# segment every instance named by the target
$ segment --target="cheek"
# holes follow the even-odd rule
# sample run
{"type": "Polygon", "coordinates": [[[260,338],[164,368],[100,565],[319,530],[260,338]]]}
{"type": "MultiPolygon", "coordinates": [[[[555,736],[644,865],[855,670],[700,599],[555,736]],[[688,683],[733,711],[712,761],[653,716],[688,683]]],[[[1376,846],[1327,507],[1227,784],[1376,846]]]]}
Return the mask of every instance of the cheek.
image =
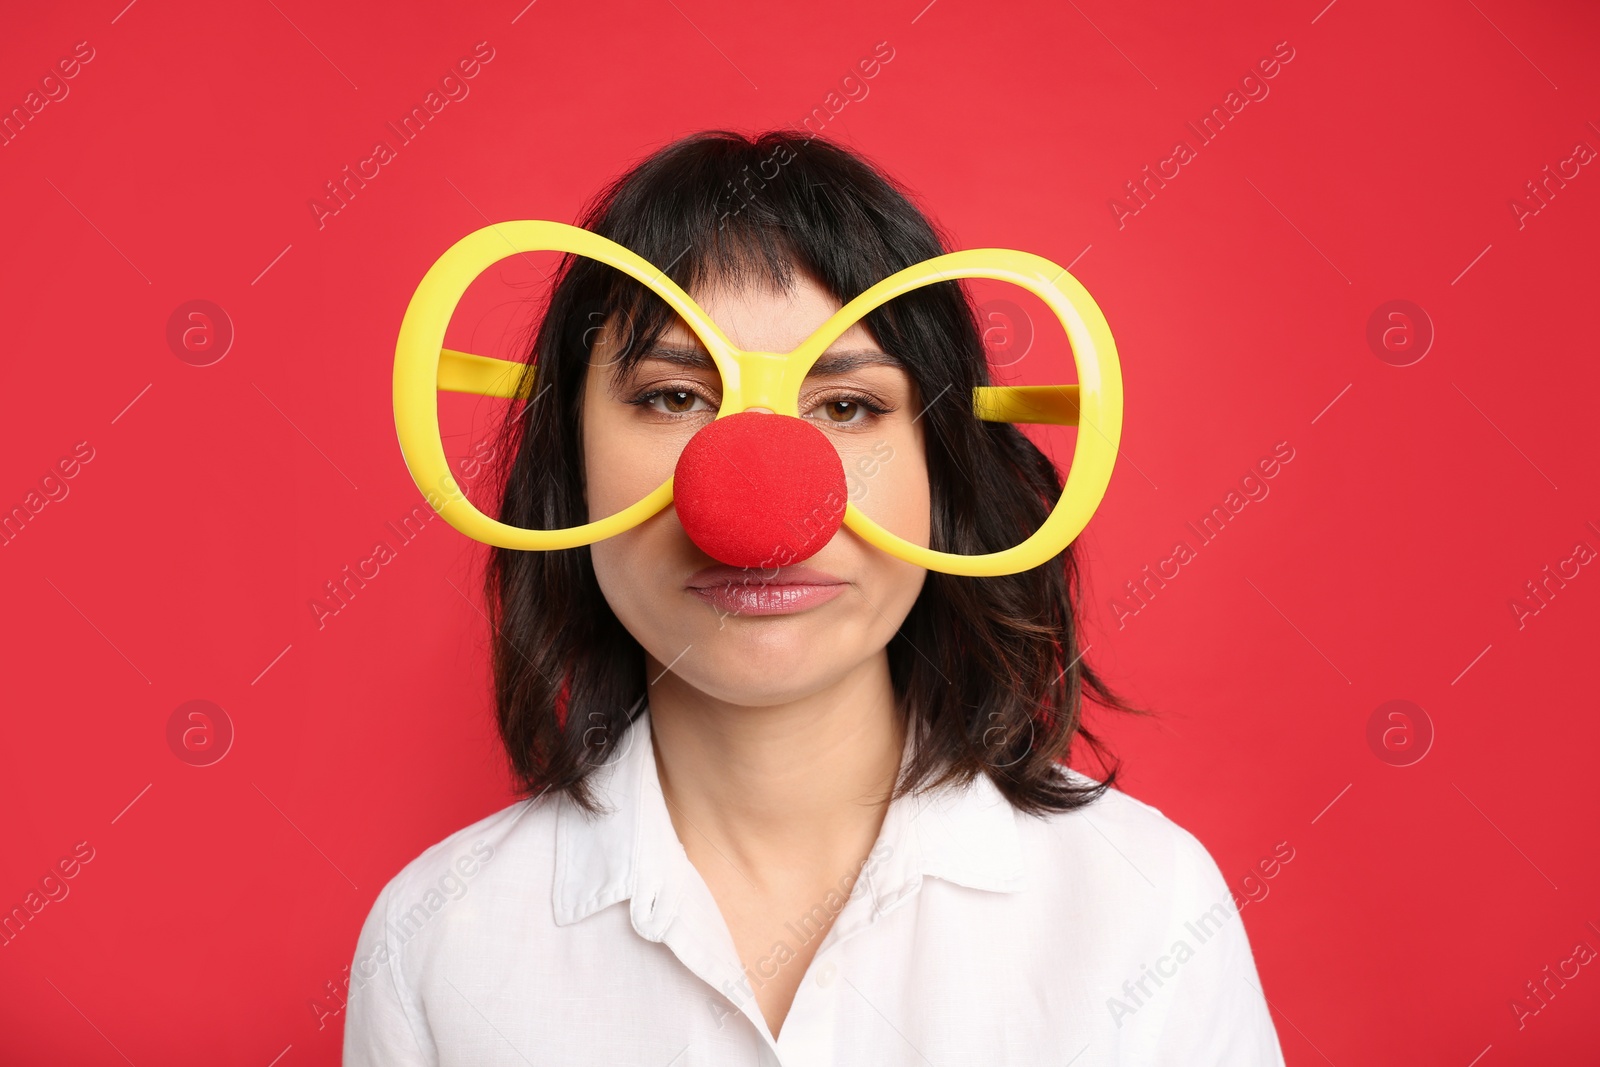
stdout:
{"type": "MultiPolygon", "coordinates": [[[[591,397],[584,411],[582,449],[588,522],[598,521],[640,501],[672,476],[681,444],[657,432],[643,431],[629,422],[630,411],[591,397]]],[[[596,579],[609,606],[623,626],[655,653],[664,597],[671,596],[661,584],[662,576],[674,572],[671,564],[689,543],[670,506],[629,530],[592,543],[589,548],[596,579]]]]}
{"type": "Polygon", "coordinates": [[[588,522],[598,521],[638,502],[672,476],[681,447],[660,439],[660,435],[643,435],[615,410],[592,407],[585,412],[583,443],[585,489],[588,522]]]}
{"type": "Polygon", "coordinates": [[[593,522],[609,516],[626,507],[647,493],[650,488],[642,485],[642,473],[638,464],[628,463],[628,450],[615,434],[609,434],[603,431],[585,435],[585,491],[588,521],[593,522]]]}
{"type": "MultiPolygon", "coordinates": [[[[905,458],[903,466],[894,472],[896,476],[888,481],[886,496],[889,528],[907,540],[922,547],[928,547],[931,533],[931,506],[926,465],[920,449],[905,458]]],[[[897,453],[896,460],[902,459],[901,455],[897,453]]]]}
{"type": "Polygon", "coordinates": [[[928,476],[921,434],[908,427],[897,427],[872,441],[857,454],[844,457],[851,502],[868,517],[891,533],[922,547],[929,546],[931,530],[931,508],[928,476]]]}

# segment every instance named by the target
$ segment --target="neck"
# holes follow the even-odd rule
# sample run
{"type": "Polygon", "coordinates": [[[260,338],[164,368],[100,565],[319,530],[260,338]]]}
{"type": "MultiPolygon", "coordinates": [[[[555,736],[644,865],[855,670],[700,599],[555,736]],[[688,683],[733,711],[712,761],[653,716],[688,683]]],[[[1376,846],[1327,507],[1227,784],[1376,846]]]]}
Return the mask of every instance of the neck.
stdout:
{"type": "MultiPolygon", "coordinates": [[[[763,706],[734,705],[703,694],[669,672],[650,688],[649,709],[658,774],[675,829],[692,853],[701,845],[711,846],[757,885],[763,872],[791,871],[802,866],[848,866],[869,852],[879,832],[900,766],[905,736],[902,718],[896,706],[886,655],[879,655],[824,690],[789,701],[763,706]]],[[[654,678],[663,668],[652,661],[646,665],[654,678]]]]}

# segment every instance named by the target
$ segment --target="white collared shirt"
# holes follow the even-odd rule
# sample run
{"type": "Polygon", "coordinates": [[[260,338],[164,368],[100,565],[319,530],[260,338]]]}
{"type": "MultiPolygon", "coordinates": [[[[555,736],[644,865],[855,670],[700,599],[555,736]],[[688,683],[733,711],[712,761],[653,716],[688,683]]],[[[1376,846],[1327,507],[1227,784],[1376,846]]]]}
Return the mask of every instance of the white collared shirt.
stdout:
{"type": "MultiPolygon", "coordinates": [[[[848,896],[833,894],[786,927],[796,947],[834,914],[774,1041],[717,905],[674,831],[658,782],[647,710],[632,723],[615,756],[589,779],[610,814],[590,820],[563,795],[512,805],[450,836],[407,865],[381,892],[361,933],[349,984],[344,1049],[346,1067],[504,1067],[590,1064],[652,1067],[1003,1064],[1267,1067],[1284,1063],[1244,927],[1223,876],[1200,841],[1150,806],[1113,789],[1086,809],[1040,818],[1017,813],[988,778],[891,803],[874,848],[848,896]]],[[[752,963],[757,980],[783,965],[788,944],[752,963]]]]}

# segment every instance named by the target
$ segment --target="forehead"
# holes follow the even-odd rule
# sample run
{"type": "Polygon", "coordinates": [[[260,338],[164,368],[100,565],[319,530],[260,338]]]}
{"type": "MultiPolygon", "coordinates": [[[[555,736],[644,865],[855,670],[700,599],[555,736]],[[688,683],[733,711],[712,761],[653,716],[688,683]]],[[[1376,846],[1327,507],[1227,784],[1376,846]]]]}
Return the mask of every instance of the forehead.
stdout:
{"type": "MultiPolygon", "coordinates": [[[[788,352],[800,345],[842,307],[840,302],[804,270],[796,270],[787,289],[763,279],[751,278],[738,282],[718,279],[694,288],[689,295],[736,346],[747,351],[788,352]]],[[[858,321],[841,334],[829,348],[882,352],[865,325],[858,321]]],[[[676,314],[669,316],[661,337],[664,347],[700,347],[698,338],[676,314]]]]}

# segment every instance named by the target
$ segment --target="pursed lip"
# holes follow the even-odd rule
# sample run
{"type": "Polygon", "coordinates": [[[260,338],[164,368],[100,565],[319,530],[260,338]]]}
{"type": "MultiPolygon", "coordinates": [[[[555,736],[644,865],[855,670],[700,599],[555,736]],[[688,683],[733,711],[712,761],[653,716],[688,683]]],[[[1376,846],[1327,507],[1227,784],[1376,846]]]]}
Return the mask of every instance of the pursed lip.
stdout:
{"type": "Polygon", "coordinates": [[[742,568],[719,564],[704,568],[690,577],[685,585],[692,589],[708,589],[732,586],[828,586],[845,584],[843,578],[809,567],[794,565],[771,568],[752,567],[742,568]]]}

